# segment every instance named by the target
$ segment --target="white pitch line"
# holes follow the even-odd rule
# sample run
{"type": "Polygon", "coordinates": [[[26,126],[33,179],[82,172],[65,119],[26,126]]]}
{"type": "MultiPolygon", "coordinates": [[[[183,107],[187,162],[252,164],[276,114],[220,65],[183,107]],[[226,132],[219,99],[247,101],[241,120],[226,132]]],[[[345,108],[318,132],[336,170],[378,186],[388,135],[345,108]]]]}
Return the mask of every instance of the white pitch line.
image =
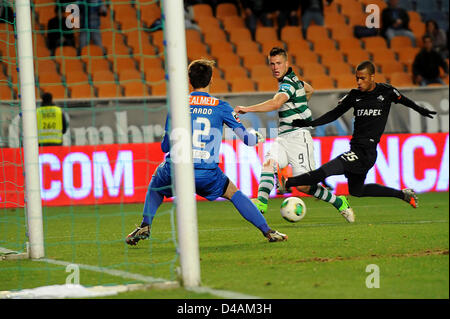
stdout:
{"type": "MultiPolygon", "coordinates": [[[[41,259],[33,259],[33,261],[47,262],[47,263],[64,266],[75,264],[81,269],[89,270],[90,271],[99,272],[118,277],[140,281],[147,283],[174,283],[162,278],[156,278],[128,272],[119,270],[109,269],[102,267],[95,266],[82,264],[73,263],[51,259],[45,258],[41,259]]],[[[219,290],[207,287],[185,287],[186,290],[191,291],[198,293],[208,293],[220,297],[230,299],[262,299],[259,297],[244,294],[237,292],[223,290],[219,290]]]]}

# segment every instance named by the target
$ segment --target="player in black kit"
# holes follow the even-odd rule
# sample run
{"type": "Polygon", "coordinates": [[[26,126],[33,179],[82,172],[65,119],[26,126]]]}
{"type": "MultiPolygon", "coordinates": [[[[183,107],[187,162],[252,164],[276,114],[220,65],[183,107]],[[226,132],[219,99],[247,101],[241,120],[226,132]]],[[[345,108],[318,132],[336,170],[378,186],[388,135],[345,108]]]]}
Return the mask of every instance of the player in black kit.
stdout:
{"type": "Polygon", "coordinates": [[[413,109],[422,115],[431,118],[436,113],[420,106],[401,94],[396,88],[384,83],[378,83],[374,82],[375,69],[373,63],[369,61],[364,61],[357,66],[356,73],[356,78],[358,89],[353,89],[339,101],[337,107],[313,121],[293,120],[293,126],[304,127],[324,125],[337,119],[353,107],[354,120],[354,130],[350,144],[350,151],[344,153],[317,169],[301,175],[288,178],[285,182],[284,188],[303,185],[315,185],[329,176],[344,174],[348,181],[349,192],[352,196],[361,197],[396,197],[405,201],[415,208],[418,206],[418,198],[412,189],[399,190],[377,184],[364,184],[367,173],[376,162],[377,154],[376,148],[384,131],[392,102],[402,104],[413,109]]]}

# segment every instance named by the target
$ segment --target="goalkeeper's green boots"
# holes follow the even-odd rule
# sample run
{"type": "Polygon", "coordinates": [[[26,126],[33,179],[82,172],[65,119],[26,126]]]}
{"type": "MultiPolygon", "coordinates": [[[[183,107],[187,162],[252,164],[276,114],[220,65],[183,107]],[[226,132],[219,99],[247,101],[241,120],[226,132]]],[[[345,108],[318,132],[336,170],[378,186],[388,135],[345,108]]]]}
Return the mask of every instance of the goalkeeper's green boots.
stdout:
{"type": "Polygon", "coordinates": [[[355,220],[355,216],[353,210],[350,206],[348,200],[345,196],[337,196],[342,200],[342,204],[338,209],[340,214],[348,221],[346,222],[353,223],[355,220]]]}
{"type": "Polygon", "coordinates": [[[126,239],[126,243],[133,246],[137,244],[141,239],[145,239],[149,238],[150,234],[150,225],[149,225],[142,227],[136,226],[136,229],[128,235],[126,239]]]}
{"type": "Polygon", "coordinates": [[[262,203],[259,199],[255,198],[256,199],[251,199],[251,200],[262,214],[264,214],[266,213],[268,208],[268,204],[266,204],[262,203]]]}
{"type": "Polygon", "coordinates": [[[402,190],[402,191],[404,195],[404,201],[405,201],[410,204],[413,208],[417,208],[418,206],[418,198],[416,194],[413,189],[407,188],[405,189],[402,190]]]}

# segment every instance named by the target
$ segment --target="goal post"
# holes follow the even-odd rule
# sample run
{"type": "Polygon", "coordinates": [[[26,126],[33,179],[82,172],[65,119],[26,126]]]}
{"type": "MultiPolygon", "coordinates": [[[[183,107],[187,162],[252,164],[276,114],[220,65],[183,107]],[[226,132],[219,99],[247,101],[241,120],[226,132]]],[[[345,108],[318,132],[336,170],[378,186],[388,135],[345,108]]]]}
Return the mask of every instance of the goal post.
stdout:
{"type": "Polygon", "coordinates": [[[21,113],[22,115],[24,163],[25,181],[25,203],[28,228],[29,248],[29,257],[33,259],[44,257],[45,253],[44,248],[44,240],[40,189],[39,160],[36,108],[35,85],[33,61],[33,52],[32,31],[30,9],[30,0],[15,0],[16,12],[17,44],[20,86],[21,95],[20,100],[21,113]]]}
{"type": "Polygon", "coordinates": [[[163,5],[165,21],[164,28],[166,43],[166,52],[168,80],[168,99],[170,107],[171,121],[171,145],[177,145],[177,151],[171,153],[173,166],[176,200],[176,208],[178,240],[183,285],[187,287],[195,287],[200,285],[200,271],[198,237],[195,192],[193,165],[191,146],[192,142],[190,116],[188,100],[186,45],[183,4],[183,0],[165,0],[163,5]]]}

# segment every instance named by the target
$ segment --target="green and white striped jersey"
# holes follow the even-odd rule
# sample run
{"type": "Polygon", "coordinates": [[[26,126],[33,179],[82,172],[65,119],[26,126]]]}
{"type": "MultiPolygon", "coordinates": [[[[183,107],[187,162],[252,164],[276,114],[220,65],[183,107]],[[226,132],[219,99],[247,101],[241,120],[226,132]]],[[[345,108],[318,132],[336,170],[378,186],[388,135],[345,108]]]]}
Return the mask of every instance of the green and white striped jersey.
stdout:
{"type": "Polygon", "coordinates": [[[312,114],[308,106],[306,95],[304,87],[303,81],[299,80],[298,78],[291,68],[289,68],[286,74],[279,83],[279,88],[277,93],[283,93],[288,95],[289,100],[280,107],[278,111],[279,119],[278,135],[296,130],[301,128],[293,127],[291,124],[294,119],[299,119],[312,120],[312,114]]]}

